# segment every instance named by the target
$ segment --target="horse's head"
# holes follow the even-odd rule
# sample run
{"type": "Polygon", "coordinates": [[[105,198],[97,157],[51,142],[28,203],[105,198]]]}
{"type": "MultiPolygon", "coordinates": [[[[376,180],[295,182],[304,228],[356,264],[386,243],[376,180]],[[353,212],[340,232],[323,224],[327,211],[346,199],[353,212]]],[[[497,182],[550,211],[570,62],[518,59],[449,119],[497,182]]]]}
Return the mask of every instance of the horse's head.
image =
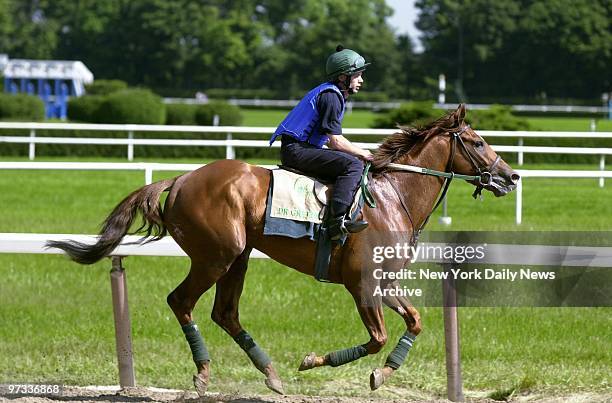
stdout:
{"type": "Polygon", "coordinates": [[[380,172],[387,170],[391,163],[415,164],[419,166],[437,169],[444,169],[448,172],[478,177],[470,182],[476,186],[475,197],[484,189],[491,191],[497,197],[505,195],[516,188],[520,176],[504,161],[497,154],[465,121],[465,107],[462,103],[457,110],[446,115],[424,127],[400,127],[402,131],[391,136],[384,141],[375,153],[373,165],[375,171],[380,172]]]}
{"type": "Polygon", "coordinates": [[[469,181],[477,187],[474,197],[483,189],[489,190],[497,197],[503,196],[515,189],[520,177],[488,144],[485,140],[474,131],[465,121],[466,108],[462,103],[449,117],[453,122],[452,126],[444,134],[448,137],[451,149],[451,153],[447,170],[455,173],[467,175],[477,175],[479,179],[469,181]]]}

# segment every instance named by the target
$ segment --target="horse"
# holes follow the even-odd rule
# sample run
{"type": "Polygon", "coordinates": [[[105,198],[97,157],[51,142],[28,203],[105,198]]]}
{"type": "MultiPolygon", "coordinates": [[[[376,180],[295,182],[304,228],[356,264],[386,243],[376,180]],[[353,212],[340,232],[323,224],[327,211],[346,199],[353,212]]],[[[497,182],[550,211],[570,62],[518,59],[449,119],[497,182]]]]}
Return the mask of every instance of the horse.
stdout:
{"type": "MultiPolygon", "coordinates": [[[[181,326],[190,347],[197,372],[193,377],[194,386],[200,396],[204,395],[209,383],[210,356],[192,313],[200,296],[216,284],[216,293],[211,317],[246,353],[258,370],[265,375],[265,384],[273,391],[284,395],[282,382],[270,358],[241,325],[239,319],[239,303],[251,251],[257,249],[282,264],[310,276],[314,276],[315,242],[305,238],[298,239],[263,235],[267,196],[271,180],[271,170],[234,160],[220,160],[174,178],[159,181],[136,190],[119,203],[104,221],[96,243],[90,245],[72,241],[49,241],[46,246],[62,249],[72,260],[82,264],[91,264],[109,255],[128,232],[145,234],[140,243],[158,240],[169,233],[190,259],[191,266],[186,278],[168,295],[167,302],[181,326]],[[128,231],[139,212],[144,222],[136,231],[128,231]],[[159,200],[163,192],[168,192],[163,210],[159,200]]],[[[376,208],[365,206],[360,214],[370,223],[367,230],[349,235],[344,244],[334,246],[330,260],[329,281],[343,285],[352,296],[361,319],[370,339],[363,344],[323,355],[307,354],[298,370],[308,370],[323,366],[339,366],[380,351],[388,339],[382,308],[387,306],[402,317],[407,328],[382,368],[375,368],[370,375],[371,390],[379,388],[403,363],[422,326],[420,314],[406,297],[374,294],[374,289],[398,288],[398,280],[377,280],[372,276],[373,262],[364,253],[381,244],[393,245],[399,239],[414,241],[430,215],[444,182],[444,178],[400,171],[393,168],[399,164],[425,167],[454,174],[474,175],[470,181],[479,191],[484,189],[499,197],[513,191],[520,177],[465,121],[464,104],[424,127],[399,127],[400,131],[386,138],[374,153],[370,190],[377,204],[376,208]]],[[[398,271],[406,266],[408,259],[389,260],[385,270],[398,271]]]]}

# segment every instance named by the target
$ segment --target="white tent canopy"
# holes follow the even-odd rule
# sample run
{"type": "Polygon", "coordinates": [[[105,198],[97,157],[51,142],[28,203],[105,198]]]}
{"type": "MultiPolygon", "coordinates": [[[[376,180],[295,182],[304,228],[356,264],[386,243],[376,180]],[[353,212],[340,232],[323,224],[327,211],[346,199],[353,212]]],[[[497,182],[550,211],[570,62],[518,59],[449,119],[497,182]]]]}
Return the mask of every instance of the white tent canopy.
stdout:
{"type": "Polygon", "coordinates": [[[84,84],[92,83],[94,79],[93,73],[80,61],[33,60],[21,59],[9,59],[5,65],[3,71],[3,76],[8,79],[37,79],[60,80],[71,80],[74,84],[77,96],[83,95],[84,89],[84,84]]]}

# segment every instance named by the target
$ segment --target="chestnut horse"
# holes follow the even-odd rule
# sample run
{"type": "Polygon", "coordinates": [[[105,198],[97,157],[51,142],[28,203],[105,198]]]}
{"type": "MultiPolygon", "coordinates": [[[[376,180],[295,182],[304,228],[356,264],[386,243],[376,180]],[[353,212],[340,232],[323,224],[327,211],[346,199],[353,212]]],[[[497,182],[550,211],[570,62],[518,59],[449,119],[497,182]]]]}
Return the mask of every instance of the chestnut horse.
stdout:
{"type": "MultiPolygon", "coordinates": [[[[110,254],[128,232],[139,211],[145,220],[138,231],[151,241],[159,239],[168,232],[191,259],[191,268],[183,282],[169,294],[167,301],[181,326],[189,343],[197,369],[193,384],[202,396],[208,387],[210,358],[192,313],[200,296],[216,284],[216,294],[211,318],[236,341],[266,378],[266,386],[279,393],[283,393],[282,383],[270,359],[240,324],[238,308],[250,254],[254,247],[280,263],[310,276],[314,275],[315,243],[309,240],[263,235],[267,194],[271,178],[270,170],[233,160],[225,160],[212,163],[192,172],[145,186],[135,191],[118,204],[105,221],[96,243],[91,245],[70,241],[50,241],[47,246],[63,249],[76,263],[91,264],[110,254]],[[162,214],[159,199],[163,191],[169,191],[162,214]]],[[[393,166],[404,164],[467,175],[487,176],[485,181],[474,179],[473,184],[502,196],[515,188],[519,177],[464,121],[465,106],[460,107],[422,129],[406,128],[384,140],[374,155],[373,178],[369,186],[378,206],[374,208],[364,207],[362,217],[370,223],[367,230],[349,236],[344,245],[334,247],[330,264],[329,281],[344,285],[354,298],[358,312],[369,335],[369,342],[321,356],[314,353],[307,355],[301,365],[300,371],[327,365],[337,366],[380,351],[387,341],[383,312],[383,304],[398,313],[405,321],[406,331],[382,368],[374,370],[370,377],[370,387],[375,390],[402,364],[412,344],[422,328],[419,314],[406,297],[375,295],[374,290],[398,287],[397,281],[373,279],[373,260],[365,253],[380,245],[393,245],[398,241],[412,241],[429,216],[444,182],[440,177],[397,171],[393,166]]],[[[397,271],[405,267],[407,261],[399,259],[389,263],[385,270],[397,271]]]]}

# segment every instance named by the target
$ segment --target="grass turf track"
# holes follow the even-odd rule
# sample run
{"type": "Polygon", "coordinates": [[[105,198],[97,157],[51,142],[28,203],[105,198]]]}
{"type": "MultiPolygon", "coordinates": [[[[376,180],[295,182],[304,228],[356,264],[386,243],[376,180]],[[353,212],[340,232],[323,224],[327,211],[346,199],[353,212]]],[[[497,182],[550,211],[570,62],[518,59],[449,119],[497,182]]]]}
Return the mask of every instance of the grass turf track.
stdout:
{"type": "MultiPolygon", "coordinates": [[[[0,255],[0,381],[59,381],[69,384],[113,384],[117,382],[107,260],[92,267],[77,266],[58,256],[0,255]]],[[[612,322],[610,308],[460,308],[464,383],[467,391],[502,391],[522,383],[536,390],[565,391],[601,390],[610,389],[612,322]]],[[[380,354],[337,369],[326,368],[299,374],[295,370],[304,354],[312,350],[321,353],[365,342],[367,338],[349,295],[339,286],[323,285],[271,261],[253,260],[240,307],[243,325],[271,355],[285,382],[287,393],[368,395],[367,377],[371,368],[381,365],[403,330],[403,323],[390,311],[386,310],[389,343],[380,354]]],[[[104,217],[121,198],[144,182],[142,173],[1,171],[2,209],[0,232],[94,233],[104,217]]],[[[470,199],[471,187],[456,181],[449,196],[450,213],[453,217],[452,229],[471,230],[521,229],[608,230],[612,227],[611,184],[601,190],[595,179],[573,180],[527,179],[524,185],[524,225],[514,226],[514,195],[496,200],[487,193],[483,204],[470,199]]],[[[138,384],[190,389],[190,375],[193,370],[188,347],[169,308],[165,305],[165,297],[185,276],[189,262],[183,258],[130,257],[126,261],[130,293],[137,379],[138,384]]],[[[415,389],[443,395],[445,380],[442,315],[440,308],[423,308],[424,330],[403,368],[376,396],[404,395],[415,389]]],[[[214,293],[212,289],[200,302],[195,312],[213,358],[212,391],[266,392],[261,377],[238,347],[208,318],[214,293]]],[[[156,174],[156,181],[173,173],[156,174]]],[[[430,229],[438,227],[437,220],[432,219],[430,229]]],[[[573,169],[594,169],[574,165],[573,169]]]]}

